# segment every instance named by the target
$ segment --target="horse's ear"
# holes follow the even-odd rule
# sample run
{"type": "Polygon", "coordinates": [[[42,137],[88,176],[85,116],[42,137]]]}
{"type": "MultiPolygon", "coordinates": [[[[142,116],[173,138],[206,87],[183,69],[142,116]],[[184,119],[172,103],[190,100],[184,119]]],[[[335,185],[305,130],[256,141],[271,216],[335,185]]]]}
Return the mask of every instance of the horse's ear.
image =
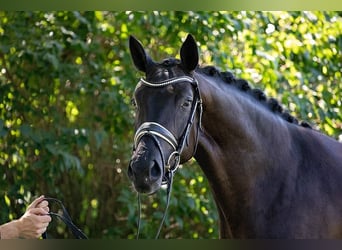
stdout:
{"type": "Polygon", "coordinates": [[[180,50],[180,55],[182,64],[185,68],[186,70],[190,72],[194,70],[197,67],[199,59],[198,52],[198,48],[195,40],[192,35],[188,34],[188,35],[182,46],[180,50]]]}
{"type": "Polygon", "coordinates": [[[142,45],[134,36],[130,35],[129,40],[129,45],[131,56],[133,60],[134,64],[138,70],[142,71],[146,73],[148,64],[151,60],[145,51],[142,45]]]}

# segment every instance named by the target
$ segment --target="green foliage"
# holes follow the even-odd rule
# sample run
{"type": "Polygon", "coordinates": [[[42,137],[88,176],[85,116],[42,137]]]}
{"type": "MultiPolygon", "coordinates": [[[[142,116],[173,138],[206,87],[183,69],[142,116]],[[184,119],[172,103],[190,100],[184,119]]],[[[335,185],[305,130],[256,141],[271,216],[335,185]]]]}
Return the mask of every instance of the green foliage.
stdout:
{"type": "MultiPolygon", "coordinates": [[[[155,60],[177,55],[180,46],[187,33],[192,33],[199,44],[202,64],[213,64],[224,70],[229,70],[251,82],[256,87],[265,89],[269,96],[277,97],[292,114],[315,125],[323,132],[338,139],[342,137],[341,78],[342,16],[339,12],[125,12],[0,12],[0,222],[19,217],[33,196],[43,194],[61,199],[78,225],[92,238],[134,238],[136,232],[137,210],[137,198],[126,176],[126,170],[131,152],[133,133],[133,110],[130,106],[130,99],[140,73],[136,71],[131,61],[128,49],[128,37],[131,33],[140,39],[155,60]]],[[[161,236],[167,238],[218,238],[217,212],[206,180],[194,161],[184,165],[176,175],[168,216],[161,236]]],[[[155,235],[165,207],[165,190],[156,195],[143,197],[142,218],[142,238],[151,238],[155,235]]],[[[49,235],[55,238],[73,237],[62,224],[55,222],[49,227],[49,235]]]]}

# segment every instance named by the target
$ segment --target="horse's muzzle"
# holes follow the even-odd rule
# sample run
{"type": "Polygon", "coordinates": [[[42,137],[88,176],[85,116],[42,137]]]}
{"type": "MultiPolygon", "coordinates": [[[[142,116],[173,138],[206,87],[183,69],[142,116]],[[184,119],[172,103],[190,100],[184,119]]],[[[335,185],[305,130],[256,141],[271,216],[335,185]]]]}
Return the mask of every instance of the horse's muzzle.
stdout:
{"type": "Polygon", "coordinates": [[[160,157],[157,153],[156,155],[152,152],[139,147],[134,153],[128,167],[128,177],[132,182],[137,192],[142,193],[151,194],[156,192],[161,186],[164,172],[160,157]]]}

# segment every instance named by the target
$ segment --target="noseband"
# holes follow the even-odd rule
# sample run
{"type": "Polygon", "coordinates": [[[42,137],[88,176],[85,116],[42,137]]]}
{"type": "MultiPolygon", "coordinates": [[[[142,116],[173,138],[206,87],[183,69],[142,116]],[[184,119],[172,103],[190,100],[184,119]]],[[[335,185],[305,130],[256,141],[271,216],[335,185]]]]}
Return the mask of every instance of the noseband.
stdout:
{"type": "MultiPolygon", "coordinates": [[[[142,123],[135,133],[134,140],[134,146],[133,151],[135,151],[141,139],[145,136],[150,136],[154,141],[161,155],[164,173],[163,176],[163,184],[167,184],[167,198],[165,211],[156,236],[158,239],[165,218],[169,203],[173,179],[174,174],[178,168],[180,163],[180,157],[186,142],[188,145],[189,134],[195,118],[196,112],[198,110],[198,123],[195,144],[193,154],[196,152],[198,141],[199,128],[201,128],[202,110],[202,101],[198,87],[198,83],[196,79],[188,76],[182,76],[169,79],[161,82],[153,83],[149,82],[142,78],[140,80],[139,84],[142,84],[148,87],[159,88],[181,82],[188,82],[193,86],[194,92],[194,97],[190,113],[187,124],[179,140],[174,135],[174,134],[162,125],[157,122],[151,121],[142,123]],[[172,147],[173,151],[170,155],[167,161],[166,161],[159,141],[160,139],[166,142],[172,147]]],[[[140,195],[138,195],[139,213],[138,228],[137,239],[139,236],[141,211],[140,200],[140,195]]]]}

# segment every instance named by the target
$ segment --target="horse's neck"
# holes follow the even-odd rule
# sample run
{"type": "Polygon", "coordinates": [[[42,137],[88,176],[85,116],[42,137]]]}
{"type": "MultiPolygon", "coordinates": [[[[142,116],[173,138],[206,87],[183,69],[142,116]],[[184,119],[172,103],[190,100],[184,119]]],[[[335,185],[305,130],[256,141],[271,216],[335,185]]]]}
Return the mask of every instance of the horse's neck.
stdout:
{"type": "Polygon", "coordinates": [[[248,196],[258,180],[255,176],[270,175],[274,172],[282,173],[271,169],[278,167],[280,162],[291,153],[290,150],[291,140],[286,122],[276,115],[269,111],[256,100],[232,86],[222,83],[213,83],[206,77],[199,75],[199,86],[203,101],[204,108],[202,122],[203,129],[200,136],[198,148],[195,157],[208,179],[211,186],[214,190],[214,195],[222,197],[215,197],[216,201],[220,200],[222,204],[217,204],[224,210],[231,209],[231,213],[235,213],[239,209],[238,204],[243,204],[247,201],[242,201],[246,195],[248,196]]]}
{"type": "Polygon", "coordinates": [[[288,128],[289,124],[280,117],[269,110],[260,102],[248,94],[226,83],[220,82],[216,83],[210,80],[210,78],[199,75],[201,78],[199,82],[199,87],[203,101],[204,109],[202,123],[204,130],[201,138],[205,147],[209,145],[216,148],[215,152],[221,152],[224,157],[231,161],[237,161],[241,164],[250,157],[266,160],[270,158],[269,152],[272,150],[274,153],[277,148],[283,152],[286,147],[286,143],[291,143],[288,128]],[[229,153],[233,154],[232,158],[226,157],[229,153]]]}

